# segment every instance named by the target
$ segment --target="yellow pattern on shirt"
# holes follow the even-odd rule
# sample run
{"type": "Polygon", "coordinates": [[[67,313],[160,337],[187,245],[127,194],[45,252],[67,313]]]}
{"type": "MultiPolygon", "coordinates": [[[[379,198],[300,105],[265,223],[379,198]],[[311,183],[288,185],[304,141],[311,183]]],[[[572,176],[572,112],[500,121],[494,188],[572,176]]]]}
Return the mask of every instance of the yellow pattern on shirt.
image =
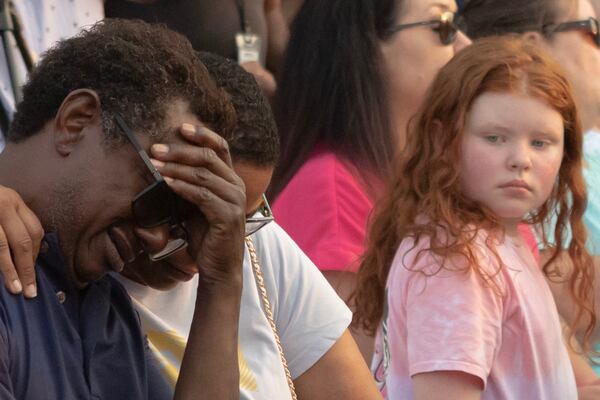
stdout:
{"type": "MultiPolygon", "coordinates": [[[[163,332],[152,330],[147,332],[149,344],[150,348],[161,367],[163,373],[174,388],[176,383],[186,344],[186,340],[181,336],[172,330],[163,332]],[[177,361],[176,365],[164,355],[169,353],[177,361]]],[[[238,361],[240,377],[240,388],[249,391],[256,392],[258,389],[255,375],[249,367],[241,349],[238,343],[238,361]]]]}

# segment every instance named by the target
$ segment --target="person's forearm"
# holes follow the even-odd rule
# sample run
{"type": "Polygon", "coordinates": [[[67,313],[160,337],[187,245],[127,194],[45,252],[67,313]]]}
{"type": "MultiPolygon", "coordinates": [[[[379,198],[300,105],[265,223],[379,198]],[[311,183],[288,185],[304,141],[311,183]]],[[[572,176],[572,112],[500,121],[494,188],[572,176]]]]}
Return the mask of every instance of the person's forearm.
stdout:
{"type": "Polygon", "coordinates": [[[193,320],[175,392],[175,399],[239,399],[238,334],[238,330],[242,283],[240,278],[228,283],[227,287],[219,288],[212,285],[208,289],[203,286],[202,281],[199,285],[193,320]]]}
{"type": "Polygon", "coordinates": [[[282,12],[281,6],[276,6],[273,9],[266,11],[266,18],[268,33],[267,66],[267,67],[277,78],[277,75],[280,70],[283,59],[284,53],[286,49],[289,37],[289,29],[282,12]]]}

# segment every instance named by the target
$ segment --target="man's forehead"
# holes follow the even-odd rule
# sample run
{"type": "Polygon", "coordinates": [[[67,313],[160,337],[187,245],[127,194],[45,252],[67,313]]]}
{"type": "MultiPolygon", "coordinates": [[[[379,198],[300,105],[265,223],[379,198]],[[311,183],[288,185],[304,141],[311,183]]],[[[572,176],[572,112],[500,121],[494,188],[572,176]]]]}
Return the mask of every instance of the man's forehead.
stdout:
{"type": "Polygon", "coordinates": [[[181,100],[176,100],[166,106],[165,119],[162,123],[164,134],[157,138],[155,137],[150,139],[151,144],[158,143],[163,143],[167,144],[174,143],[188,143],[182,136],[180,130],[183,124],[191,124],[197,127],[204,126],[206,125],[193,113],[190,110],[188,102],[181,100]]]}

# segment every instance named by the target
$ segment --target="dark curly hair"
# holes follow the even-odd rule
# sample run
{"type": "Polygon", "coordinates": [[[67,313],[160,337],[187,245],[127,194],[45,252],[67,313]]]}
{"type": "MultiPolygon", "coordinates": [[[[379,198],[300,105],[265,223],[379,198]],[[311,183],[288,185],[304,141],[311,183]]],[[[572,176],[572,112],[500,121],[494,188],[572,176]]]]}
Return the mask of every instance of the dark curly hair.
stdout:
{"type": "Polygon", "coordinates": [[[476,39],[491,36],[536,31],[543,32],[545,26],[557,23],[563,15],[568,15],[577,8],[577,2],[573,0],[530,0],[526,1],[518,0],[470,0],[465,2],[465,5],[461,12],[464,32],[471,38],[476,39]]]}
{"type": "Polygon", "coordinates": [[[44,54],[42,59],[32,72],[23,90],[23,99],[18,105],[7,139],[13,142],[21,141],[40,131],[47,122],[53,118],[67,95],[77,89],[86,88],[96,91],[101,101],[103,124],[107,139],[119,138],[113,119],[114,112],[121,113],[133,130],[161,137],[165,132],[164,122],[166,113],[166,105],[178,99],[189,102],[191,112],[214,130],[224,135],[230,135],[235,125],[235,112],[226,94],[216,86],[205,68],[196,55],[187,39],[163,26],[130,20],[109,19],[98,23],[74,37],[60,42],[44,54]]]}
{"type": "Polygon", "coordinates": [[[223,89],[229,94],[237,115],[237,125],[231,136],[224,136],[228,143],[233,158],[249,162],[259,166],[273,166],[278,162],[280,148],[279,137],[276,124],[269,104],[253,76],[233,61],[209,52],[200,52],[198,55],[219,87],[223,89]]]}

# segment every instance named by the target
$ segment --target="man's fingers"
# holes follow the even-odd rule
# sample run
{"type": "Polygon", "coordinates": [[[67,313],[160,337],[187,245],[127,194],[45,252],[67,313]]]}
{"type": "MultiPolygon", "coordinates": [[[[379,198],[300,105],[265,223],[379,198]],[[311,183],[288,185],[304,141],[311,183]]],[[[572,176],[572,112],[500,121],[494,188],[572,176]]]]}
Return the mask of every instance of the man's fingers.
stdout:
{"type": "Polygon", "coordinates": [[[28,231],[19,214],[15,214],[11,221],[7,222],[2,221],[3,230],[8,248],[9,255],[12,255],[13,264],[23,289],[25,296],[31,298],[37,295],[35,280],[35,273],[34,268],[35,264],[33,254],[34,249],[33,240],[28,231]]]}
{"type": "Polygon", "coordinates": [[[203,167],[208,169],[215,174],[232,183],[238,184],[240,180],[231,167],[218,156],[215,151],[207,147],[198,147],[193,145],[183,144],[171,144],[167,146],[167,152],[162,155],[160,159],[152,159],[153,163],[159,171],[166,174],[167,172],[164,168],[166,164],[175,164],[186,165],[192,167],[203,167]]]}
{"type": "Polygon", "coordinates": [[[246,205],[245,195],[242,191],[238,191],[237,200],[232,203],[223,199],[205,187],[201,187],[179,180],[172,180],[168,184],[177,194],[189,202],[196,204],[204,215],[209,224],[222,224],[229,226],[233,229],[243,229],[245,218],[245,203],[246,205]]]}
{"type": "Polygon", "coordinates": [[[7,238],[3,229],[0,226],[0,272],[2,275],[7,289],[14,294],[22,293],[22,285],[18,278],[17,272],[12,259],[7,238]]]}
{"type": "MultiPolygon", "coordinates": [[[[213,153],[226,164],[231,167],[232,163],[231,157],[229,151],[229,147],[225,139],[224,139],[216,133],[205,127],[199,127],[189,124],[183,124],[180,130],[183,136],[191,145],[179,144],[181,145],[172,144],[166,147],[180,147],[197,150],[204,148],[212,150],[213,153]]],[[[180,159],[178,153],[168,152],[164,152],[164,145],[159,144],[151,146],[151,152],[154,157],[164,161],[171,161],[176,160],[188,164],[193,165],[195,158],[189,158],[192,153],[188,152],[184,154],[185,159],[180,159]]]]}
{"type": "Polygon", "coordinates": [[[25,207],[18,207],[18,213],[24,225],[27,230],[32,241],[33,249],[32,253],[34,264],[37,259],[44,234],[44,231],[40,221],[37,217],[29,208],[25,206],[25,207]]]}
{"type": "Polygon", "coordinates": [[[159,172],[166,178],[171,178],[177,180],[184,181],[193,185],[206,188],[227,202],[235,203],[244,195],[245,191],[242,180],[231,172],[231,176],[228,176],[229,180],[224,179],[218,174],[213,173],[210,169],[202,167],[192,167],[185,165],[172,163],[168,163],[162,167],[158,168],[159,172]]]}

